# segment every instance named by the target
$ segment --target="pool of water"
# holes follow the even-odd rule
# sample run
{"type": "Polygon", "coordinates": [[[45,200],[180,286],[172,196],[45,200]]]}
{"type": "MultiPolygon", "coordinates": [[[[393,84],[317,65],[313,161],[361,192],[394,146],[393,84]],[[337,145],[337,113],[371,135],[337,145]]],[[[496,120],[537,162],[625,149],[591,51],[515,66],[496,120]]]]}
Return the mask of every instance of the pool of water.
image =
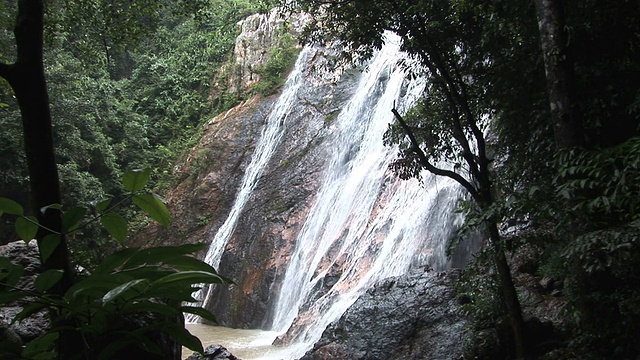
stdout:
{"type": "MultiPolygon", "coordinates": [[[[204,348],[212,344],[218,344],[223,346],[229,350],[232,354],[244,360],[291,360],[295,358],[297,354],[304,353],[304,349],[301,349],[301,345],[287,347],[273,346],[272,343],[279,334],[271,331],[257,330],[237,329],[199,324],[187,324],[186,327],[192,334],[196,336],[202,341],[204,348]]],[[[185,359],[193,353],[190,349],[183,348],[183,359],[185,359]]]]}

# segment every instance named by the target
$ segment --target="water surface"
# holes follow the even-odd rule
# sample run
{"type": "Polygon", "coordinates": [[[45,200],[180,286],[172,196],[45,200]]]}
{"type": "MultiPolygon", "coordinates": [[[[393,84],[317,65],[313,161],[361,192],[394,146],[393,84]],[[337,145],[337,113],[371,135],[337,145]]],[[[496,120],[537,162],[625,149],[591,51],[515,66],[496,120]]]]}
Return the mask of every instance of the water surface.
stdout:
{"type": "MultiPolygon", "coordinates": [[[[260,330],[234,329],[225,327],[200,324],[187,324],[186,327],[192,334],[196,336],[202,341],[204,348],[212,344],[219,344],[225,347],[234,355],[244,360],[269,360],[292,359],[293,348],[275,346],[271,345],[278,334],[277,332],[260,330]]],[[[185,359],[193,353],[191,350],[185,348],[183,351],[183,359],[185,359]]]]}

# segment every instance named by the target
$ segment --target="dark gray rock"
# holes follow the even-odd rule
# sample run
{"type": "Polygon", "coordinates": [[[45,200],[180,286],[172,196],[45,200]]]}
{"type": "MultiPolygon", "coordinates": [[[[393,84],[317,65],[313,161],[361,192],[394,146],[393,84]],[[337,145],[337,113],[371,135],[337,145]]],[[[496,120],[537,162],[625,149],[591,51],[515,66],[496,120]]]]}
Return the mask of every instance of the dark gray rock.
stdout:
{"type": "Polygon", "coordinates": [[[187,360],[241,360],[232,354],[225,348],[223,346],[214,344],[209,346],[204,350],[204,354],[199,354],[195,353],[188,357],[187,360]]]}
{"type": "Polygon", "coordinates": [[[360,297],[338,321],[330,325],[324,332],[322,337],[302,359],[307,360],[332,359],[336,358],[351,359],[457,359],[463,356],[463,339],[467,322],[459,312],[459,303],[455,297],[454,285],[459,276],[459,271],[455,270],[444,272],[424,272],[420,270],[405,276],[389,279],[375,286],[360,297]]]}
{"type": "MultiPolygon", "coordinates": [[[[23,307],[29,300],[25,299],[0,308],[0,331],[9,334],[13,334],[18,336],[22,342],[28,342],[43,334],[49,326],[48,314],[44,311],[38,312],[22,320],[12,324],[12,321],[17,314],[22,311],[23,307]]],[[[27,290],[34,290],[33,283],[40,270],[40,262],[38,249],[35,240],[28,243],[28,244],[21,240],[0,246],[0,257],[8,257],[15,265],[21,265],[24,269],[23,276],[16,286],[20,289],[27,290]]]]}

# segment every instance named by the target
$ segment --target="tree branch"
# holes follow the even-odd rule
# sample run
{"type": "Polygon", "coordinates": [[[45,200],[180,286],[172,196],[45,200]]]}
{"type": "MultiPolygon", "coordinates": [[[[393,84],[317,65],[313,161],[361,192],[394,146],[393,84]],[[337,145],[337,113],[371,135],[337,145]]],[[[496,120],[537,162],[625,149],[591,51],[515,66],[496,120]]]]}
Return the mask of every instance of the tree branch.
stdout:
{"type": "Polygon", "coordinates": [[[454,180],[464,187],[476,201],[481,201],[481,196],[477,189],[472,184],[459,174],[453,171],[442,169],[437,167],[430,163],[429,159],[421,148],[419,143],[416,138],[411,129],[406,123],[402,117],[394,107],[392,111],[395,117],[411,141],[413,150],[426,170],[436,175],[448,177],[454,180]]]}

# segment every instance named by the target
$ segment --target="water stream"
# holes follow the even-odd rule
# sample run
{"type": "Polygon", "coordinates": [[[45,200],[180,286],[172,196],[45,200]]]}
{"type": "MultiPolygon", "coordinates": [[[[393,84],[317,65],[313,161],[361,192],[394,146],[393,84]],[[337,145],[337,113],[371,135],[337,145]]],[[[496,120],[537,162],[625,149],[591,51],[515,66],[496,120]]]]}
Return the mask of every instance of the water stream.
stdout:
{"type": "MultiPolygon", "coordinates": [[[[251,333],[248,342],[270,343],[278,335],[285,334],[289,345],[284,354],[270,347],[262,349],[267,355],[246,359],[291,359],[299,357],[319,339],[324,328],[343,314],[362,292],[378,280],[405,273],[413,266],[426,266],[442,269],[448,266],[445,242],[459,219],[452,214],[460,191],[452,181],[425,175],[422,180],[400,181],[389,168],[397,150],[383,145],[382,137],[393,117],[391,110],[395,106],[402,112],[409,108],[421,94],[425,85],[421,79],[408,80],[398,62],[402,58],[397,37],[388,37],[386,45],[377,53],[360,76],[357,91],[333,122],[334,129],[330,143],[332,156],[326,160],[321,188],[298,236],[272,314],[271,331],[251,333]],[[275,358],[268,354],[275,350],[275,358]]],[[[301,83],[308,52],[304,49],[268,119],[229,216],[216,234],[205,260],[214,267],[218,266],[227,241],[234,231],[238,217],[279,142],[286,125],[286,119],[301,83]]],[[[201,301],[209,297],[199,293],[201,301]]]]}
{"type": "MultiPolygon", "coordinates": [[[[283,91],[271,110],[265,124],[250,163],[247,167],[241,185],[229,214],[222,226],[217,231],[204,258],[205,262],[217,269],[219,265],[226,246],[237,225],[238,219],[267,164],[271,158],[284,133],[286,119],[292,113],[291,108],[298,90],[303,82],[303,72],[310,49],[304,48],[301,52],[292,71],[288,77],[283,91]]],[[[205,303],[209,298],[214,287],[205,286],[193,296],[201,303],[205,303]]],[[[191,322],[198,322],[198,317],[188,314],[186,321],[191,322]]]]}

